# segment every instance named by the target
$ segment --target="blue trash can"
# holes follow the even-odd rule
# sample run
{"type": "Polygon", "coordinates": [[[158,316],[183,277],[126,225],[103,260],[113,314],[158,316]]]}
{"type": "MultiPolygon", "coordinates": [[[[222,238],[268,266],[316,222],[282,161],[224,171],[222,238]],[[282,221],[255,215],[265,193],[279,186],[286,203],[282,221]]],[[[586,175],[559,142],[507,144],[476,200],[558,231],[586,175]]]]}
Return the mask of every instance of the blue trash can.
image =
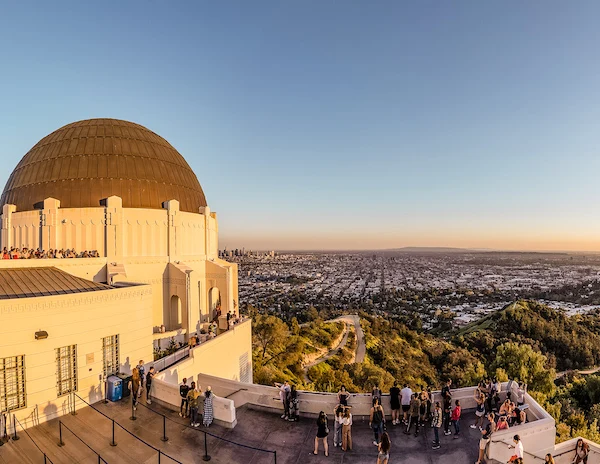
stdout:
{"type": "Polygon", "coordinates": [[[122,380],[115,376],[110,376],[107,380],[107,399],[113,402],[121,400],[123,391],[122,386],[122,380]]]}

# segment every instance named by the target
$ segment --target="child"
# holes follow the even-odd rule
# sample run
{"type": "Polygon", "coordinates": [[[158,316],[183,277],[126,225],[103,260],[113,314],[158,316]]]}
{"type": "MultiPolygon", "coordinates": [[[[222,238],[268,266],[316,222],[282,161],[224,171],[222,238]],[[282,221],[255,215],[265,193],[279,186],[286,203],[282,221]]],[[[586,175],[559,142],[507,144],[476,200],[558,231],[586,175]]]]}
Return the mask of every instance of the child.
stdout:
{"type": "Polygon", "coordinates": [[[433,442],[432,449],[436,450],[440,448],[439,431],[442,425],[442,411],[441,406],[439,401],[435,403],[435,408],[432,414],[432,421],[431,425],[433,429],[435,438],[433,442]]]}
{"type": "Polygon", "coordinates": [[[454,437],[455,439],[459,438],[460,430],[460,423],[461,411],[460,400],[456,400],[454,409],[452,411],[451,418],[452,422],[454,425],[455,433],[454,437]]]}

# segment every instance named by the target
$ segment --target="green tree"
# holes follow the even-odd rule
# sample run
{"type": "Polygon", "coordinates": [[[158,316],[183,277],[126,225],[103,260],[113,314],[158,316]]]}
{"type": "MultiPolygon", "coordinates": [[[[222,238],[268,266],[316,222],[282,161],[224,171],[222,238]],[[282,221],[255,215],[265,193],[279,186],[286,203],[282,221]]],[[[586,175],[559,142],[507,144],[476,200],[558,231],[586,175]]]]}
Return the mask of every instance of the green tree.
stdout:
{"type": "Polygon", "coordinates": [[[261,351],[260,358],[263,362],[268,355],[273,356],[275,352],[280,352],[284,346],[288,333],[287,325],[280,319],[274,316],[265,316],[259,315],[254,321],[254,338],[261,351]]]}
{"type": "Polygon", "coordinates": [[[551,368],[547,368],[547,357],[534,350],[532,346],[525,344],[520,344],[512,342],[507,342],[497,347],[496,357],[491,367],[492,373],[498,369],[503,369],[509,377],[527,383],[530,389],[549,394],[553,392],[555,388],[554,384],[555,370],[551,368]]]}

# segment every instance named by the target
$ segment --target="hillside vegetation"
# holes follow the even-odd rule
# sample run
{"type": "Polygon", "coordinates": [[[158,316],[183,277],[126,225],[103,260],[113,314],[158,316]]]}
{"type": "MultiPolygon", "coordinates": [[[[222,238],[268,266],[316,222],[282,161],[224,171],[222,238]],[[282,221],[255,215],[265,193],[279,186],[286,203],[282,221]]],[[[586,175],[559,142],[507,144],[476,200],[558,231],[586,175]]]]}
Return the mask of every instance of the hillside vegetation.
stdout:
{"type": "Polygon", "coordinates": [[[437,390],[445,378],[452,378],[455,386],[471,386],[486,378],[496,376],[501,382],[511,378],[528,383],[531,394],[556,418],[559,441],[579,435],[598,441],[598,424],[600,420],[600,376],[585,377],[572,373],[556,381],[556,370],[582,369],[600,364],[600,318],[598,313],[572,316],[533,301],[518,301],[458,331],[434,335],[410,328],[401,322],[390,318],[361,313],[361,325],[364,332],[367,351],[364,363],[353,363],[353,351],[356,345],[355,334],[351,332],[347,345],[335,356],[309,369],[310,383],[303,382],[303,355],[329,349],[343,331],[343,323],[324,322],[315,316],[309,325],[300,327],[295,317],[286,322],[277,317],[254,314],[253,357],[255,383],[269,384],[289,379],[301,389],[335,392],[343,384],[352,392],[368,392],[376,384],[386,392],[395,382],[412,384],[413,388],[426,384],[437,390]]]}

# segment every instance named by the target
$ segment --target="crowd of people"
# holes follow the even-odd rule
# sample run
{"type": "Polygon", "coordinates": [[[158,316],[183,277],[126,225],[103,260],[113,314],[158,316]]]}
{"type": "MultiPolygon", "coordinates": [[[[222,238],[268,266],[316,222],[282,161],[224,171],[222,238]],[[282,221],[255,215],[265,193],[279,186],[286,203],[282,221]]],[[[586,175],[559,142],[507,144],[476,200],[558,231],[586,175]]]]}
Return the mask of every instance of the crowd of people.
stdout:
{"type": "Polygon", "coordinates": [[[185,418],[190,418],[190,427],[200,427],[199,417],[202,417],[202,423],[204,427],[208,427],[212,424],[214,417],[214,411],[213,407],[214,395],[210,386],[207,386],[206,390],[203,394],[201,386],[192,381],[190,385],[187,384],[187,378],[183,378],[182,384],[179,386],[181,401],[179,416],[185,418]],[[200,405],[204,407],[200,411],[200,405]],[[200,396],[204,396],[203,400],[200,396]]]}
{"type": "MultiPolygon", "coordinates": [[[[414,433],[415,437],[428,426],[433,430],[432,450],[439,450],[441,446],[440,435],[453,435],[456,440],[460,437],[462,411],[461,400],[453,399],[452,382],[449,378],[442,387],[438,401],[429,387],[421,387],[414,392],[407,383],[401,390],[395,383],[390,390],[391,422],[392,426],[402,426],[406,435],[414,433]]],[[[523,383],[516,384],[514,380],[509,381],[505,400],[500,402],[501,384],[495,379],[488,379],[479,383],[474,393],[476,421],[469,427],[473,429],[479,429],[480,434],[477,464],[483,463],[485,451],[489,444],[493,433],[523,424],[527,421],[525,398],[528,386],[523,383]]],[[[377,464],[387,464],[390,457],[391,441],[386,429],[386,414],[381,403],[382,393],[378,386],[374,386],[371,393],[371,407],[369,417],[369,426],[373,433],[373,444],[378,447],[377,464]]],[[[340,386],[337,396],[338,403],[333,411],[333,445],[345,451],[352,451],[352,407],[349,402],[351,396],[344,386],[340,386]]],[[[279,390],[284,412],[280,418],[291,421],[299,421],[298,393],[293,385],[286,381],[281,384],[275,383],[279,390]]],[[[313,454],[318,454],[321,443],[326,457],[329,453],[328,442],[329,429],[327,414],[321,410],[316,423],[317,429],[313,454]]],[[[519,435],[515,433],[511,447],[513,454],[508,462],[512,464],[524,464],[524,449],[519,435]]],[[[572,464],[586,464],[589,447],[583,440],[579,440],[572,464]]],[[[546,457],[546,463],[554,464],[553,456],[549,453],[546,457]]]]}
{"type": "Polygon", "coordinates": [[[76,252],[75,249],[55,249],[43,250],[39,248],[35,249],[30,249],[26,247],[18,248],[10,248],[4,247],[2,251],[2,259],[46,259],[79,258],[94,258],[101,257],[97,250],[84,251],[80,252],[76,252]]]}

